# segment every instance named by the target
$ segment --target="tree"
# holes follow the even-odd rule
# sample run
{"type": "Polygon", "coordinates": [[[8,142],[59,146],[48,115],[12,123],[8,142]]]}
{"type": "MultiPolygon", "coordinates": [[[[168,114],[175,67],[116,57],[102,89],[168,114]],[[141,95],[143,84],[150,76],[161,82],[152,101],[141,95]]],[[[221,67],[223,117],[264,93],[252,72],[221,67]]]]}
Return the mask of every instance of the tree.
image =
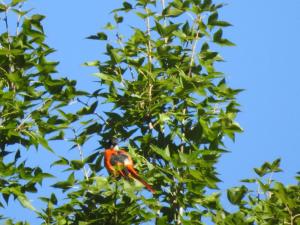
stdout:
{"type": "Polygon", "coordinates": [[[254,169],[259,178],[246,179],[241,181],[248,184],[237,187],[232,188],[227,191],[228,200],[239,209],[235,212],[228,212],[224,210],[218,212],[218,214],[213,219],[216,224],[243,224],[248,225],[261,224],[265,225],[278,224],[287,224],[291,225],[300,224],[299,193],[299,176],[296,177],[298,184],[296,185],[285,185],[282,183],[273,179],[274,173],[283,172],[280,168],[280,159],[276,159],[272,163],[266,162],[259,168],[254,169]],[[250,184],[255,184],[254,186],[250,186],[250,184]],[[255,187],[252,189],[249,187],[255,187]]]}
{"type": "MultiPolygon", "coordinates": [[[[177,1],[171,2],[136,1],[132,2],[123,2],[122,8],[114,10],[115,24],[107,23],[106,28],[113,31],[115,26],[121,26],[126,14],[135,14],[144,25],[142,29],[140,25],[132,26],[132,34],[127,37],[115,31],[117,46],[108,41],[106,48],[107,61],[103,62],[96,61],[85,63],[90,66],[96,66],[100,71],[94,75],[100,79],[101,88],[94,93],[99,102],[112,104],[111,111],[100,113],[99,116],[104,122],[101,132],[101,147],[112,137],[121,139],[137,162],[138,169],[158,191],[152,198],[143,192],[135,193],[141,188],[124,181],[96,176],[95,168],[100,160],[92,168],[93,174],[82,183],[79,191],[69,193],[70,202],[56,209],[53,215],[65,210],[63,220],[86,222],[109,224],[138,224],[152,220],[157,224],[202,224],[202,217],[209,217],[220,208],[219,195],[209,190],[216,190],[218,179],[215,164],[224,151],[223,137],[227,136],[233,139],[236,132],[241,132],[241,129],[234,119],[238,110],[235,95],[241,91],[228,88],[223,75],[214,68],[215,62],[223,60],[217,52],[211,50],[210,46],[219,45],[232,46],[231,42],[222,36],[222,28],[231,25],[218,19],[218,11],[222,4],[214,4],[210,1],[177,1]]],[[[95,40],[106,40],[113,35],[100,32],[88,38],[95,40]]]]}
{"type": "MultiPolygon", "coordinates": [[[[7,205],[11,195],[23,205],[35,211],[42,224],[162,224],[205,224],[207,220],[217,224],[299,224],[298,185],[286,186],[270,178],[263,180],[264,175],[280,172],[280,159],[254,170],[260,178],[244,179],[245,185],[228,189],[227,194],[228,201],[237,207],[236,211],[227,211],[221,202],[221,193],[218,189],[219,178],[215,166],[221,156],[227,152],[224,139],[235,139],[235,134],[243,131],[234,118],[240,110],[235,96],[242,90],[228,87],[224,74],[216,70],[215,63],[224,61],[216,49],[220,46],[230,46],[235,45],[223,36],[223,29],[231,24],[218,18],[219,11],[224,5],[215,3],[211,0],[189,0],[159,1],[147,0],[123,1],[122,6],[114,11],[114,21],[107,22],[106,29],[88,37],[88,39],[106,42],[106,60],[102,62],[95,60],[84,65],[97,68],[98,72],[93,75],[98,79],[99,88],[92,93],[76,90],[76,82],[63,78],[54,78],[56,62],[47,61],[46,56],[54,51],[44,43],[45,36],[41,22],[44,16],[37,14],[25,17],[29,12],[23,9],[24,0],[14,0],[8,4],[0,3],[0,12],[4,17],[6,28],[0,39],[0,111],[1,115],[0,126],[0,192],[7,205]],[[138,183],[107,175],[103,167],[103,148],[107,148],[107,140],[118,137],[122,147],[130,153],[143,177],[157,190],[153,196],[138,183]],[[24,160],[23,153],[33,146],[38,149],[42,147],[59,156],[58,160],[51,162],[52,167],[63,166],[68,175],[67,179],[57,178],[51,185],[55,191],[47,196],[38,196],[47,205],[42,209],[35,209],[28,200],[27,193],[39,191],[38,184],[53,175],[42,170],[39,166],[29,167],[24,160]],[[49,140],[69,141],[78,152],[75,159],[70,159],[49,144],[49,140]],[[127,17],[135,17],[137,22],[132,25],[129,33],[121,35],[120,31],[127,17]],[[17,13],[16,33],[8,25],[9,12],[17,13]],[[100,142],[95,152],[86,152],[84,147],[90,140],[100,142]],[[80,106],[72,110],[67,106],[75,100],[80,106]],[[251,191],[254,183],[258,184],[259,192],[251,191]]],[[[9,218],[5,223],[14,224],[9,218]]],[[[0,202],[1,208],[6,205],[0,202]]]]}
{"type": "MultiPolygon", "coordinates": [[[[39,14],[29,15],[29,11],[23,10],[23,0],[14,0],[7,4],[0,3],[0,12],[4,19],[5,31],[0,36],[0,177],[0,194],[7,205],[11,196],[19,201],[23,206],[31,209],[37,211],[31,204],[27,196],[28,193],[36,193],[38,190],[38,185],[42,185],[44,179],[53,177],[50,173],[44,172],[39,165],[33,166],[28,166],[24,155],[33,147],[39,150],[40,146],[53,153],[55,151],[48,145],[48,140],[63,139],[65,129],[77,118],[70,118],[64,112],[65,107],[70,103],[72,99],[81,93],[75,89],[76,81],[70,80],[66,78],[55,78],[52,74],[56,72],[56,66],[58,62],[47,61],[47,56],[55,50],[51,48],[45,43],[45,36],[41,22],[45,17],[39,14]],[[14,17],[10,14],[15,13],[17,20],[15,27],[9,27],[9,17],[14,17]]],[[[1,201],[0,206],[4,208],[4,203],[1,201]]]]}

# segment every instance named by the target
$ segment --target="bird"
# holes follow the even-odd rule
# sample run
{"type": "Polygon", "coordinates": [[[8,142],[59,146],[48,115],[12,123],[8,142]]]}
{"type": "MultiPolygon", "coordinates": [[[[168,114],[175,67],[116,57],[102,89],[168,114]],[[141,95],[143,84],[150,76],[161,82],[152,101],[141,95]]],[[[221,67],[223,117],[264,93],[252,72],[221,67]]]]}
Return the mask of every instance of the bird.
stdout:
{"type": "Polygon", "coordinates": [[[111,140],[109,141],[110,147],[104,150],[104,163],[106,168],[109,173],[115,176],[116,176],[120,175],[126,179],[134,178],[135,179],[142,183],[150,192],[154,194],[155,192],[151,185],[150,185],[144,180],[140,177],[137,171],[134,167],[134,164],[132,159],[130,155],[126,151],[119,149],[118,145],[116,140],[111,140]]]}

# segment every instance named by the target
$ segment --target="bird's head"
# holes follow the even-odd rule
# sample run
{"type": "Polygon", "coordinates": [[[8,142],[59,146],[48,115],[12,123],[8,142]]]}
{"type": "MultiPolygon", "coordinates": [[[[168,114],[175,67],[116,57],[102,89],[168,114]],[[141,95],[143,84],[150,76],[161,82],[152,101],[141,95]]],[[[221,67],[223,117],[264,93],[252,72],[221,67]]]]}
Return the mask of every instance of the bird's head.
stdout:
{"type": "Polygon", "coordinates": [[[118,144],[118,139],[117,138],[113,138],[108,141],[109,148],[116,150],[118,150],[119,149],[118,144]]]}

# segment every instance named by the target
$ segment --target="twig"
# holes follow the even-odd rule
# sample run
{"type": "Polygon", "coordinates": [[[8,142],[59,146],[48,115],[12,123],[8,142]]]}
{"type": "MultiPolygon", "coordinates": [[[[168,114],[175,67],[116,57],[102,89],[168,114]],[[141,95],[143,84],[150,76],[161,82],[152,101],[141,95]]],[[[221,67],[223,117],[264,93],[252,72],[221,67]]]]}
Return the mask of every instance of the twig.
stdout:
{"type": "Polygon", "coordinates": [[[164,11],[165,7],[165,1],[163,0],[161,0],[162,8],[164,11]]]}
{"type": "MultiPolygon", "coordinates": [[[[77,142],[78,138],[75,132],[77,132],[73,129],[72,129],[75,135],[76,145],[79,151],[80,156],[82,164],[83,162],[84,164],[84,158],[83,151],[81,145],[77,142]]],[[[88,173],[86,169],[85,164],[83,167],[83,171],[85,178],[87,181],[89,180],[88,175],[88,173]]]]}
{"type": "MultiPolygon", "coordinates": [[[[163,12],[165,8],[165,0],[161,0],[162,10],[163,12]]],[[[163,20],[164,22],[164,26],[166,26],[166,22],[165,15],[163,20]]],[[[167,42],[168,38],[166,37],[163,39],[165,40],[165,44],[167,44],[167,42]]]]}
{"type": "MultiPolygon", "coordinates": [[[[8,16],[7,12],[9,8],[7,8],[4,13],[5,16],[4,17],[5,24],[7,35],[8,50],[10,51],[11,49],[11,45],[9,32],[8,17],[8,16]]],[[[9,73],[14,72],[14,67],[12,63],[12,58],[10,54],[7,55],[10,63],[9,69],[9,73]]],[[[11,84],[13,89],[15,90],[15,88],[13,84],[11,84]]],[[[5,3],[1,0],[1,3],[5,5],[5,3]]]]}
{"type": "Polygon", "coordinates": [[[152,54],[151,40],[151,36],[150,23],[149,12],[148,8],[145,8],[146,14],[147,12],[146,24],[147,28],[148,42],[147,50],[148,50],[147,54],[148,56],[149,72],[151,72],[152,62],[152,58],[151,54],[152,54]]]}
{"type": "MultiPolygon", "coordinates": [[[[20,23],[21,17],[20,12],[18,15],[16,29],[16,35],[20,34],[19,33],[20,23]]],[[[21,11],[21,9],[23,6],[24,2],[20,3],[20,4],[18,8],[19,8],[19,11],[21,11]]]]}
{"type": "Polygon", "coordinates": [[[293,223],[297,221],[295,220],[300,217],[300,214],[295,214],[297,215],[292,216],[292,221],[291,225],[295,224],[293,223]]]}
{"type": "MultiPolygon", "coordinates": [[[[199,26],[196,33],[196,36],[192,46],[192,51],[190,64],[189,69],[188,76],[191,76],[192,68],[194,61],[195,54],[197,43],[199,39],[199,35],[200,31],[199,30],[199,26]]],[[[199,20],[200,19],[199,16],[195,19],[194,24],[194,25],[197,24],[197,23],[199,20]]],[[[194,28],[193,29],[194,31],[194,28]]]]}
{"type": "MultiPolygon", "coordinates": [[[[148,65],[149,65],[148,70],[148,88],[149,88],[148,92],[149,102],[149,107],[152,101],[152,94],[153,84],[151,83],[151,79],[152,63],[152,53],[151,38],[151,34],[150,21],[149,12],[148,8],[145,8],[145,10],[147,14],[146,23],[148,39],[147,47],[148,65]]],[[[153,127],[151,121],[148,125],[150,130],[152,130],[153,127]]],[[[150,119],[150,115],[148,115],[149,117],[150,119]]]]}
{"type": "Polygon", "coordinates": [[[118,188],[118,184],[119,183],[115,182],[115,192],[114,199],[114,203],[115,211],[114,209],[115,214],[114,218],[115,222],[115,224],[118,224],[118,216],[116,208],[117,208],[117,198],[118,188]]]}
{"type": "MultiPolygon", "coordinates": [[[[79,151],[80,157],[83,164],[84,162],[84,160],[83,151],[80,144],[77,143],[77,147],[79,151]]],[[[83,172],[86,179],[87,180],[89,180],[88,175],[88,173],[84,164],[83,168],[83,172]]]]}

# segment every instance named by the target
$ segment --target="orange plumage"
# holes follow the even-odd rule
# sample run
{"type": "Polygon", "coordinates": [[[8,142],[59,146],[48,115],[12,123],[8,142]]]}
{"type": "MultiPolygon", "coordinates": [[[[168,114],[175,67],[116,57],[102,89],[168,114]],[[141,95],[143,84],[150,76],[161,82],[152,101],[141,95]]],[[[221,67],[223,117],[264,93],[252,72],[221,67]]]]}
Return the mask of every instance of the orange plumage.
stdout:
{"type": "Polygon", "coordinates": [[[139,176],[138,172],[134,169],[134,164],[131,157],[126,151],[122,150],[117,150],[117,146],[111,146],[111,148],[105,150],[104,155],[104,163],[106,168],[110,174],[116,175],[120,175],[125,178],[133,178],[141,182],[150,192],[155,193],[155,190],[144,180],[139,176]]]}

